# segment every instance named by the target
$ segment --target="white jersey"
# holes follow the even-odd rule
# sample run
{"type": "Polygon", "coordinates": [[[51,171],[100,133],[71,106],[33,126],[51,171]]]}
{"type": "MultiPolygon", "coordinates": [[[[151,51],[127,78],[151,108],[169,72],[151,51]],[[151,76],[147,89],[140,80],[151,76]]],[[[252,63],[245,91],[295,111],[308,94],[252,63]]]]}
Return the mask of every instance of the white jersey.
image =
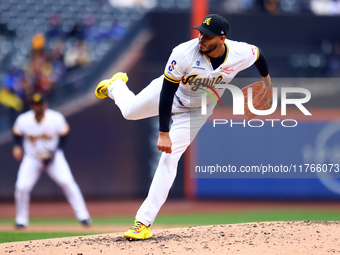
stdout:
{"type": "Polygon", "coordinates": [[[39,122],[35,119],[35,114],[33,110],[30,110],[24,113],[19,115],[14,124],[13,129],[14,134],[24,137],[23,142],[23,148],[26,154],[33,157],[39,158],[39,155],[46,152],[46,150],[54,151],[57,149],[60,137],[66,135],[69,131],[69,126],[64,117],[61,113],[55,111],[50,109],[46,109],[44,115],[43,119],[39,122]]]}
{"type": "MultiPolygon", "coordinates": [[[[208,101],[211,97],[207,96],[207,114],[201,114],[202,96],[206,91],[213,94],[205,88],[205,84],[215,87],[219,84],[227,84],[234,78],[237,73],[253,64],[258,57],[259,52],[257,47],[244,43],[229,40],[225,40],[226,52],[226,57],[223,63],[219,67],[214,70],[210,61],[206,55],[199,53],[199,48],[198,39],[194,39],[179,45],[175,48],[170,56],[163,75],[155,79],[138,94],[136,95],[129,89],[123,80],[116,80],[109,85],[108,94],[115,102],[125,119],[136,120],[159,115],[159,107],[160,97],[164,79],[174,83],[179,83],[179,86],[173,99],[171,128],[169,134],[172,144],[171,146],[172,154],[162,153],[155,173],[152,182],[147,198],[139,209],[135,218],[144,224],[149,225],[153,224],[157,214],[167,198],[177,172],[178,161],[184,152],[191,143],[214,109],[214,100],[208,101]]],[[[219,96],[223,94],[224,89],[218,89],[219,96]]]]}
{"type": "MultiPolygon", "coordinates": [[[[166,66],[164,74],[164,78],[172,82],[176,83],[180,82],[176,95],[184,106],[191,107],[201,107],[201,95],[206,92],[202,89],[205,83],[206,84],[214,88],[216,84],[227,84],[234,78],[236,74],[252,65],[257,59],[259,55],[259,51],[257,47],[243,42],[239,42],[226,39],[225,43],[227,51],[225,60],[218,68],[214,70],[208,56],[199,52],[199,42],[197,38],[181,44],[174,48],[166,66]]],[[[225,89],[216,89],[216,90],[220,97],[224,92],[225,89]]],[[[207,104],[213,104],[213,99],[208,97],[207,104]]]]}

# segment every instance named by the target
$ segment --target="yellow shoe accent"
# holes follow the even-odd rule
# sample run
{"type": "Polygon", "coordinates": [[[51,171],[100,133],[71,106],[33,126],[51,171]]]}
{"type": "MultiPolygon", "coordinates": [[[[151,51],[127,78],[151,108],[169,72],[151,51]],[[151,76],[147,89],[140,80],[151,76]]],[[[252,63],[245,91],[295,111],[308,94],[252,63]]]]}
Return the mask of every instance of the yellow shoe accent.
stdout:
{"type": "Polygon", "coordinates": [[[148,227],[136,219],[133,226],[125,233],[124,233],[123,237],[130,240],[143,240],[151,238],[153,234],[152,233],[149,227],[148,227]]]}
{"type": "Polygon", "coordinates": [[[102,99],[108,96],[108,87],[110,83],[110,80],[108,79],[101,81],[98,85],[95,91],[95,94],[97,98],[102,99]]]}
{"type": "Polygon", "coordinates": [[[95,94],[97,98],[102,99],[108,97],[108,88],[110,84],[114,81],[118,80],[122,80],[126,83],[128,80],[126,73],[119,72],[115,74],[114,74],[111,79],[106,79],[100,82],[97,86],[96,91],[95,89],[95,94]]]}

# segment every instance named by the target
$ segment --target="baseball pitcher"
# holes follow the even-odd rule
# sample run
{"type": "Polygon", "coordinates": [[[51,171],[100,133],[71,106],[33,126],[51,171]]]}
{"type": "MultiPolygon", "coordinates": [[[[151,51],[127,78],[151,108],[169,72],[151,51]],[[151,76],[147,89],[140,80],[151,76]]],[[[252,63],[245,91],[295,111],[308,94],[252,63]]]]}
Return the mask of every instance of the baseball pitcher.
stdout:
{"type": "MultiPolygon", "coordinates": [[[[123,236],[128,239],[147,239],[153,236],[150,227],[153,223],[161,207],[165,202],[176,175],[178,162],[180,158],[213,111],[215,104],[213,98],[207,97],[207,115],[201,114],[201,103],[202,93],[207,93],[202,88],[208,86],[214,88],[216,84],[228,84],[235,76],[239,72],[255,64],[263,80],[263,90],[271,90],[272,86],[265,57],[259,48],[247,43],[230,40],[226,38],[229,29],[229,25],[226,19],[220,15],[212,14],[205,17],[201,25],[193,28],[200,31],[198,38],[183,43],[174,48],[165,67],[163,75],[153,81],[137,95],[130,91],[126,85],[128,78],[125,73],[117,73],[110,79],[101,81],[95,91],[96,96],[101,99],[108,96],[113,99],[126,119],[141,119],[153,116],[159,115],[159,137],[157,145],[158,149],[163,152],[151,184],[147,198],[138,210],[134,224],[123,236]],[[170,128],[170,118],[172,123],[170,128]]],[[[215,89],[216,94],[212,94],[216,100],[223,95],[225,89],[215,89]]]]}

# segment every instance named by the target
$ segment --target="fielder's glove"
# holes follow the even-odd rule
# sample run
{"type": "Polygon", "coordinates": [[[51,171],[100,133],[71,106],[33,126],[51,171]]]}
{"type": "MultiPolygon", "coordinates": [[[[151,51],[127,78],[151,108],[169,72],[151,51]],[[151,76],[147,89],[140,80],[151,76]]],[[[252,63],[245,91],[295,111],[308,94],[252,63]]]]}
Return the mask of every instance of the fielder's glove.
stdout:
{"type": "Polygon", "coordinates": [[[244,107],[245,111],[245,114],[248,118],[249,120],[258,115],[256,115],[249,110],[248,103],[248,88],[251,87],[252,89],[252,102],[255,109],[260,110],[267,110],[271,108],[272,104],[272,88],[270,89],[264,89],[263,86],[264,82],[263,81],[259,81],[247,86],[242,89],[243,95],[244,93],[245,103],[244,107]]]}
{"type": "Polygon", "coordinates": [[[48,165],[54,158],[54,152],[49,150],[47,150],[43,152],[38,154],[38,158],[45,164],[43,165],[48,165]]]}

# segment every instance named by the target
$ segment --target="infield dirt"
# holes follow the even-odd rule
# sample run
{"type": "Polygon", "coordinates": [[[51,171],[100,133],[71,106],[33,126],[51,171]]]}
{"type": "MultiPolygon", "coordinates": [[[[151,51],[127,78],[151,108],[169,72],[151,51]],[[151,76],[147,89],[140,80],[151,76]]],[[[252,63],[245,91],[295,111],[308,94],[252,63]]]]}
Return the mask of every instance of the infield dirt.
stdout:
{"type": "Polygon", "coordinates": [[[60,255],[64,254],[71,255],[124,254],[232,254],[315,254],[340,254],[340,222],[325,222],[299,221],[297,222],[273,222],[251,223],[178,228],[160,229],[153,230],[154,235],[151,239],[142,241],[129,241],[123,238],[121,233],[95,235],[41,240],[0,244],[0,254],[15,254],[60,255]]]}
{"type": "MultiPolygon", "coordinates": [[[[302,254],[314,255],[325,254],[340,254],[340,222],[290,221],[250,223],[187,227],[156,225],[152,226],[153,237],[149,240],[131,242],[122,238],[123,233],[132,225],[104,225],[94,224],[89,228],[85,228],[79,225],[53,225],[31,224],[24,232],[72,232],[85,233],[82,236],[31,241],[4,243],[0,244],[0,255],[12,254],[61,255],[133,254],[143,255],[150,254],[249,254],[253,255],[264,254],[285,254],[289,255],[302,254]],[[94,233],[110,233],[106,234],[94,235],[94,233]]],[[[178,213],[190,215],[198,212],[202,213],[223,212],[227,213],[234,212],[273,210],[274,209],[324,210],[340,212],[340,204],[336,202],[297,202],[225,201],[170,201],[163,206],[161,213],[168,214],[178,213]]],[[[109,201],[93,202],[89,201],[87,205],[93,217],[131,216],[131,224],[134,216],[142,201],[109,201]]],[[[36,218],[45,217],[55,218],[64,217],[75,219],[70,206],[65,202],[31,203],[31,216],[36,218]]],[[[14,203],[1,203],[0,217],[13,218],[15,212],[14,203]]],[[[15,231],[12,225],[0,225],[0,231],[15,231]]]]}

